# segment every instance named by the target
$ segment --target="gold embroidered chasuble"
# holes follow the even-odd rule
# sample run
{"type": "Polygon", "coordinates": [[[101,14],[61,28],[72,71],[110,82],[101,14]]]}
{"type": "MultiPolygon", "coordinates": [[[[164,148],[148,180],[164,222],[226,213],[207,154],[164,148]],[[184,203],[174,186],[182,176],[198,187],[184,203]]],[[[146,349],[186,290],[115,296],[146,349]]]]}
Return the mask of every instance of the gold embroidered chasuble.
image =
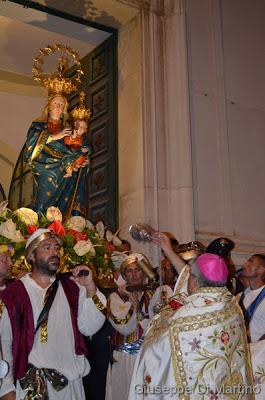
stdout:
{"type": "Polygon", "coordinates": [[[253,373],[255,386],[255,400],[264,400],[265,398],[265,340],[261,340],[256,342],[250,343],[250,347],[252,364],[253,373]]]}
{"type": "Polygon", "coordinates": [[[253,395],[251,367],[246,337],[244,319],[236,300],[226,288],[201,288],[195,293],[185,299],[184,304],[180,309],[174,310],[168,306],[154,317],[147,333],[139,355],[136,361],[130,391],[129,400],[149,399],[200,400],[250,400],[254,399],[253,395]]]}

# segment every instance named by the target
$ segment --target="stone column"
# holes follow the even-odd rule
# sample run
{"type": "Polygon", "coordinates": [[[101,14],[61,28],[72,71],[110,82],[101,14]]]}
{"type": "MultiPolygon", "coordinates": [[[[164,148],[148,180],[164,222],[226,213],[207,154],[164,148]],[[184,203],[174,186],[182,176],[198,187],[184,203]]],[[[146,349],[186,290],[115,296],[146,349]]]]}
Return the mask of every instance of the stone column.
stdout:
{"type": "Polygon", "coordinates": [[[143,112],[144,179],[145,211],[145,221],[158,229],[174,233],[179,241],[186,242],[194,239],[192,173],[191,148],[189,117],[187,50],[184,1],[179,0],[172,0],[163,2],[163,13],[161,13],[161,1],[153,1],[151,12],[141,11],[142,53],[143,112]]]}

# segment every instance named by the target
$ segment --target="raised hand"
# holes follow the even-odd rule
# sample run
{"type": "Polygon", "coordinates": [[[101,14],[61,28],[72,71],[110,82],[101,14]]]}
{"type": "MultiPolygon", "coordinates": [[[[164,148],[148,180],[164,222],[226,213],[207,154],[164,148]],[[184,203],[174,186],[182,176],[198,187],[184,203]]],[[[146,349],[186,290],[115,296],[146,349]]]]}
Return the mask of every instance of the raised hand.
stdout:
{"type": "Polygon", "coordinates": [[[93,297],[96,293],[97,290],[93,278],[92,272],[90,268],[84,265],[80,265],[80,266],[75,267],[72,272],[73,276],[70,279],[77,283],[86,288],[88,297],[93,297]],[[88,271],[89,273],[88,275],[81,271],[88,271]]]}
{"type": "Polygon", "coordinates": [[[154,243],[160,246],[164,251],[168,250],[172,250],[172,248],[170,240],[168,237],[168,236],[161,232],[157,231],[153,233],[152,232],[151,238],[153,243],[154,243]]]}
{"type": "Polygon", "coordinates": [[[180,274],[185,264],[184,260],[175,253],[171,245],[170,239],[169,239],[167,235],[161,232],[157,231],[158,232],[154,232],[151,236],[153,244],[154,243],[160,246],[163,250],[166,256],[170,261],[174,267],[176,271],[180,274]]]}

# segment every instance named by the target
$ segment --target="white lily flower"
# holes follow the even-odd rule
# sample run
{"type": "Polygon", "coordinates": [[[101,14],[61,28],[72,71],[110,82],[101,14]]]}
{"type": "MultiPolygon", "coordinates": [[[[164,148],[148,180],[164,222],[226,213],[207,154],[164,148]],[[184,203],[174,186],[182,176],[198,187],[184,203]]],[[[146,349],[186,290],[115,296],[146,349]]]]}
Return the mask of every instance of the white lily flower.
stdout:
{"type": "Polygon", "coordinates": [[[107,230],[106,233],[106,238],[108,242],[112,242],[114,246],[118,247],[121,246],[122,242],[118,236],[117,235],[118,231],[114,234],[109,230],[107,230]]]}
{"type": "Polygon", "coordinates": [[[3,222],[0,226],[0,234],[8,239],[12,240],[14,242],[20,242],[25,240],[23,236],[20,231],[16,229],[16,224],[10,219],[6,220],[8,221],[3,222]]]}
{"type": "Polygon", "coordinates": [[[111,242],[113,238],[114,235],[113,234],[110,230],[107,230],[106,233],[106,238],[108,242],[111,242]]]}
{"type": "Polygon", "coordinates": [[[76,243],[74,247],[73,247],[75,251],[78,256],[83,256],[88,253],[90,253],[93,255],[95,255],[95,250],[93,246],[93,245],[89,239],[85,240],[81,240],[76,243]]]}
{"type": "Polygon", "coordinates": [[[90,230],[95,230],[95,226],[94,225],[91,221],[87,220],[86,221],[86,227],[90,230]]]}
{"type": "Polygon", "coordinates": [[[104,225],[102,221],[99,221],[96,225],[96,229],[98,233],[100,238],[103,239],[105,235],[105,229],[104,225]]]}

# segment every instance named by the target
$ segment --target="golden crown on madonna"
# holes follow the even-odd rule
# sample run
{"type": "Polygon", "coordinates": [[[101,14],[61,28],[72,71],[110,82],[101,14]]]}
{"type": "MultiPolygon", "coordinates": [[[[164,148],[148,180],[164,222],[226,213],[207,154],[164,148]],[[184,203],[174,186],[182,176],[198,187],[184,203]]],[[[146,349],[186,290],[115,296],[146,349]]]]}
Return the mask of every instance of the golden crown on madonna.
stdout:
{"type": "Polygon", "coordinates": [[[80,92],[79,95],[80,101],[80,105],[72,110],[70,114],[73,119],[75,120],[77,119],[84,120],[88,121],[90,118],[92,113],[91,110],[85,107],[84,103],[86,95],[84,92],[80,92]]]}
{"type": "Polygon", "coordinates": [[[49,95],[53,94],[57,94],[66,95],[76,91],[78,87],[81,82],[81,78],[83,74],[78,54],[74,50],[69,47],[62,44],[56,44],[54,45],[50,45],[44,48],[39,50],[39,54],[38,57],[34,58],[32,71],[34,76],[34,80],[40,82],[47,90],[49,95]],[[41,66],[41,64],[44,64],[44,57],[45,57],[57,52],[59,52],[65,55],[58,58],[58,63],[57,70],[53,73],[49,75],[43,73],[41,66]],[[64,74],[67,69],[69,65],[69,57],[71,58],[76,68],[75,71],[75,75],[71,78],[65,76],[64,74]]]}

